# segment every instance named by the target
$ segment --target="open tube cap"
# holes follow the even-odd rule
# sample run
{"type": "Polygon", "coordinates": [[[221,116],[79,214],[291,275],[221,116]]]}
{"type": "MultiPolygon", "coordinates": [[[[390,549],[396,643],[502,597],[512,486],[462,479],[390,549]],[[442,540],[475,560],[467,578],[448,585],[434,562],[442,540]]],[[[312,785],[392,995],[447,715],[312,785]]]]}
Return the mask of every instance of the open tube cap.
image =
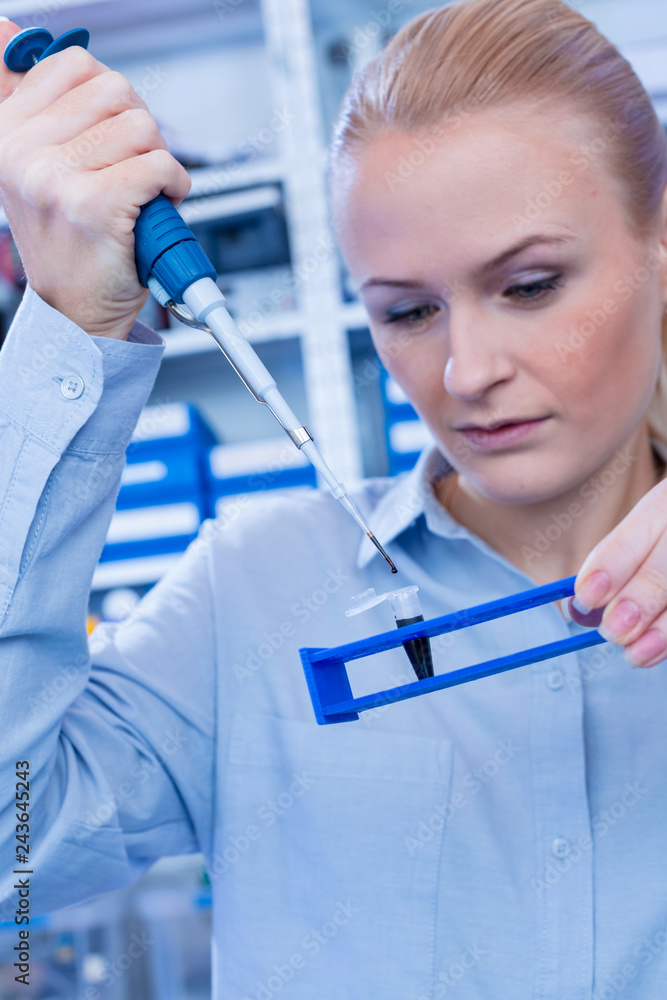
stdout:
{"type": "Polygon", "coordinates": [[[395,618],[400,619],[414,618],[423,615],[418,595],[418,588],[415,584],[407,587],[383,593],[378,595],[373,587],[351,598],[350,607],[344,614],[349,617],[370,609],[386,600],[390,601],[395,618]]]}

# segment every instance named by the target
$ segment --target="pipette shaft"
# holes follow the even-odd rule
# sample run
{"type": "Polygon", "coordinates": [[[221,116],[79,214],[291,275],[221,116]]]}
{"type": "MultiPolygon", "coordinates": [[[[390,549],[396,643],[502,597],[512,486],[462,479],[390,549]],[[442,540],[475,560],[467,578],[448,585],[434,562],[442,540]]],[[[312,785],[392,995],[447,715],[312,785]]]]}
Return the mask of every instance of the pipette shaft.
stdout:
{"type": "Polygon", "coordinates": [[[388,563],[393,573],[398,571],[350,498],[343,484],[338,481],[318,450],[309,432],[301,424],[278,390],[274,380],[227,310],[225,297],[210,276],[195,281],[183,291],[183,301],[198,321],[205,324],[223,352],[255,397],[268,406],[297,447],[301,450],[325,481],[332,495],[356,521],[388,563]]]}

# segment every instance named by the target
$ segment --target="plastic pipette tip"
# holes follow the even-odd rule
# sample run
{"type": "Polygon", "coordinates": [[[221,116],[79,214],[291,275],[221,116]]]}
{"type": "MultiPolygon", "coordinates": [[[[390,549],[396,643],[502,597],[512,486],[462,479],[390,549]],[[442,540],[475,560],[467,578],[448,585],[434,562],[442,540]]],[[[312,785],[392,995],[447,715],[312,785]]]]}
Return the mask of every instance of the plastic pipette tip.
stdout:
{"type": "Polygon", "coordinates": [[[391,568],[392,574],[396,574],[398,571],[393,562],[375,536],[371,531],[367,531],[366,533],[368,537],[375,546],[391,568]]]}

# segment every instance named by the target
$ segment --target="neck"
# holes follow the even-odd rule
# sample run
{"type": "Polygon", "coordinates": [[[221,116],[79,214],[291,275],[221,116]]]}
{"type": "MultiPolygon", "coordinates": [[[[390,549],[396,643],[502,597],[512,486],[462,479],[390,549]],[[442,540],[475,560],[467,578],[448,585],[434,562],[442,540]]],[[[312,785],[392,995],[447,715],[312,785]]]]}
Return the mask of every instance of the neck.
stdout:
{"type": "Polygon", "coordinates": [[[434,484],[436,495],[442,504],[458,522],[478,536],[539,585],[576,574],[591,550],[618,524],[665,473],[664,465],[652,450],[646,425],[630,437],[621,450],[628,449],[630,454],[637,457],[628,468],[626,475],[620,475],[612,468],[618,460],[616,452],[598,469],[588,476],[585,483],[548,500],[532,504],[502,504],[487,498],[460,474],[451,474],[434,484]]]}

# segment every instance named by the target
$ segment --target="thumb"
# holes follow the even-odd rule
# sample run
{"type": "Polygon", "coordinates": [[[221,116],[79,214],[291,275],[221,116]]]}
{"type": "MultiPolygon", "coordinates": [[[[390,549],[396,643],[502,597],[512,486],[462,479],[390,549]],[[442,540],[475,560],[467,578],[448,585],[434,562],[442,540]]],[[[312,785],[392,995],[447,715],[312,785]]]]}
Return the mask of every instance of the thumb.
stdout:
{"type": "Polygon", "coordinates": [[[0,103],[8,97],[15,91],[25,76],[25,73],[18,73],[10,71],[5,64],[3,56],[6,47],[11,38],[23,29],[16,24],[6,19],[0,20],[0,103]]]}

